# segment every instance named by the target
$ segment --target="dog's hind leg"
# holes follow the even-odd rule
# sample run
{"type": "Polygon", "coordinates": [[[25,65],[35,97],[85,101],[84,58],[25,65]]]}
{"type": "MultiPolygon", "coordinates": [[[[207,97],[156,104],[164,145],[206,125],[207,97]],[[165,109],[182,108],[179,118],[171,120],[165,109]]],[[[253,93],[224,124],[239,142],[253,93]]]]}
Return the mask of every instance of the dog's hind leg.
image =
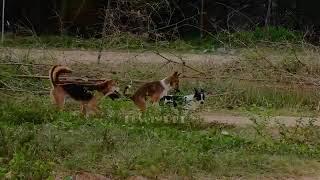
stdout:
{"type": "Polygon", "coordinates": [[[151,98],[151,102],[154,103],[155,103],[159,102],[160,98],[160,95],[153,95],[151,98]]]}
{"type": "Polygon", "coordinates": [[[151,102],[154,104],[158,103],[160,100],[160,94],[154,94],[156,95],[152,95],[151,98],[151,102]]]}
{"type": "Polygon", "coordinates": [[[161,99],[159,94],[157,94],[152,96],[151,95],[151,100],[153,107],[158,108],[159,108],[160,103],[159,105],[160,98],[161,99]]]}

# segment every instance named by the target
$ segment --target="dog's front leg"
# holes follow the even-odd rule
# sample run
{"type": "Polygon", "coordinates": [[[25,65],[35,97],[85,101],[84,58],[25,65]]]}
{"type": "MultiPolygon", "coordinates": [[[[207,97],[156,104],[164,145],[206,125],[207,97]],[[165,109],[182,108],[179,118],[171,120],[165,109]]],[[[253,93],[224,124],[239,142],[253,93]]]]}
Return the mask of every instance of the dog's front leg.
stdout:
{"type": "Polygon", "coordinates": [[[91,99],[88,103],[88,109],[93,111],[95,115],[96,114],[100,113],[100,111],[97,105],[97,100],[95,97],[91,99]]]}
{"type": "Polygon", "coordinates": [[[80,111],[81,115],[86,116],[87,110],[87,104],[83,102],[82,102],[80,106],[80,111]]]}
{"type": "Polygon", "coordinates": [[[160,95],[153,95],[151,98],[151,102],[153,107],[158,108],[159,108],[160,104],[159,103],[160,99],[160,95]]]}

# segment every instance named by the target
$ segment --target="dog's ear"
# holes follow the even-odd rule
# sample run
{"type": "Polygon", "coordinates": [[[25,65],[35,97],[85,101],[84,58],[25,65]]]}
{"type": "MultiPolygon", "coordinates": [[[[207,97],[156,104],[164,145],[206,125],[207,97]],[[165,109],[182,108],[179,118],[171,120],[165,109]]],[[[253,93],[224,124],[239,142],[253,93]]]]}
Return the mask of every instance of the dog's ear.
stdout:
{"type": "Polygon", "coordinates": [[[109,86],[117,86],[118,85],[117,81],[113,80],[108,80],[107,82],[109,86]]]}
{"type": "Polygon", "coordinates": [[[173,75],[173,76],[178,77],[182,74],[180,72],[179,74],[176,70],[173,75]]]}
{"type": "Polygon", "coordinates": [[[173,75],[174,76],[178,76],[178,72],[176,70],[173,75]]]}
{"type": "Polygon", "coordinates": [[[194,88],[194,92],[197,93],[198,93],[198,89],[196,88],[194,88]]]}
{"type": "Polygon", "coordinates": [[[200,92],[204,93],[205,92],[203,88],[201,88],[200,92]]]}

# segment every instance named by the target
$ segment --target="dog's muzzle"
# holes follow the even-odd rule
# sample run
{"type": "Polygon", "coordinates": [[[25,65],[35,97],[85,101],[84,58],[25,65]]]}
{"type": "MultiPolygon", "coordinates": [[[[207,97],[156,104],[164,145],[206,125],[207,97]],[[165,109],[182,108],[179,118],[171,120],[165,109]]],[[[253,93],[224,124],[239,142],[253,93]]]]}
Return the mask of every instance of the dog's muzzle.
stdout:
{"type": "Polygon", "coordinates": [[[119,90],[121,90],[117,87],[113,87],[109,92],[105,93],[103,93],[105,97],[106,96],[110,96],[112,93],[112,96],[120,96],[119,90]]]}
{"type": "Polygon", "coordinates": [[[108,97],[112,99],[113,100],[119,99],[121,96],[121,95],[118,91],[114,91],[114,92],[108,95],[108,97]]]}
{"type": "Polygon", "coordinates": [[[119,87],[115,87],[113,90],[114,93],[119,93],[120,92],[120,88],[119,87]]]}
{"type": "Polygon", "coordinates": [[[121,96],[121,94],[117,91],[115,91],[112,93],[118,95],[116,96],[121,96]]]}

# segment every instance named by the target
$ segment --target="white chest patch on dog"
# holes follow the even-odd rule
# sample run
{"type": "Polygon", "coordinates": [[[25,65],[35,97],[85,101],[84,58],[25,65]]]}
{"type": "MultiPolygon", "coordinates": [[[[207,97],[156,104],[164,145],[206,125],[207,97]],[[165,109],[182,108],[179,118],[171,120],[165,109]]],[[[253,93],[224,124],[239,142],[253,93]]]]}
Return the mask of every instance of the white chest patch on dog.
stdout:
{"type": "Polygon", "coordinates": [[[164,79],[160,81],[161,86],[165,89],[163,91],[160,95],[160,99],[161,98],[165,96],[167,96],[168,92],[171,88],[171,86],[170,85],[165,83],[165,79],[164,79]]]}

